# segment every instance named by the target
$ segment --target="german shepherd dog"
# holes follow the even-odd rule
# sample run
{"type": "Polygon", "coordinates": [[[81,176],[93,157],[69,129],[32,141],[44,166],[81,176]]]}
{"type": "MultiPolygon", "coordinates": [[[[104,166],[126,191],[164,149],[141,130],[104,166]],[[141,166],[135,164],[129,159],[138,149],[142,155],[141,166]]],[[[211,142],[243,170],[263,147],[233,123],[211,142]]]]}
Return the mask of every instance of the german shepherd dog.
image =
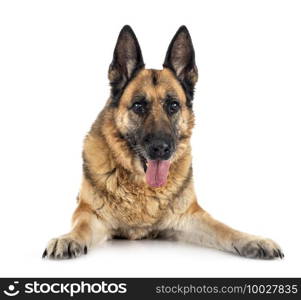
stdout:
{"type": "Polygon", "coordinates": [[[130,26],[125,25],[120,32],[114,52],[108,75],[111,87],[111,94],[104,108],[98,116],[85,139],[83,153],[83,181],[78,197],[78,205],[73,215],[71,231],[49,242],[42,256],[57,259],[72,258],[87,253],[89,248],[99,242],[118,237],[133,240],[158,237],[191,242],[251,258],[260,258],[264,259],[283,258],[283,254],[280,248],[274,241],[237,231],[214,219],[198,204],[193,186],[190,138],[194,124],[194,116],[192,108],[194,89],[198,76],[193,45],[189,32],[185,26],[180,27],[169,45],[162,70],[145,69],[142,54],[136,37],[130,26]]]}

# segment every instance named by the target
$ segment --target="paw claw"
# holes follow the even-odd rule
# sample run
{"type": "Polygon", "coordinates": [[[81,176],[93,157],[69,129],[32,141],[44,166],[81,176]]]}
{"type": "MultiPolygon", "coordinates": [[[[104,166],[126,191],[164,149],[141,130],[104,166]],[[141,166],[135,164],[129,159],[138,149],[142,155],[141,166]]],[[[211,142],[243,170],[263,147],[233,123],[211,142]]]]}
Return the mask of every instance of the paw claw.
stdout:
{"type": "Polygon", "coordinates": [[[280,249],[278,249],[278,253],[280,258],[283,259],[284,257],[284,255],[280,249]]]}
{"type": "Polygon", "coordinates": [[[240,255],[241,257],[241,255],[238,249],[234,246],[233,246],[238,255],[240,255]]]}
{"type": "Polygon", "coordinates": [[[283,259],[284,255],[277,244],[271,240],[267,239],[256,238],[252,239],[248,238],[250,239],[242,239],[236,242],[234,247],[234,244],[233,246],[235,251],[239,254],[246,257],[252,258],[269,259],[279,258],[283,259]]]}
{"type": "Polygon", "coordinates": [[[55,239],[54,239],[49,242],[47,247],[43,253],[42,257],[44,258],[59,259],[57,260],[63,259],[67,259],[77,257],[81,255],[82,254],[86,254],[87,252],[87,246],[81,244],[73,239],[68,237],[69,236],[62,236],[62,237],[55,239]]]}

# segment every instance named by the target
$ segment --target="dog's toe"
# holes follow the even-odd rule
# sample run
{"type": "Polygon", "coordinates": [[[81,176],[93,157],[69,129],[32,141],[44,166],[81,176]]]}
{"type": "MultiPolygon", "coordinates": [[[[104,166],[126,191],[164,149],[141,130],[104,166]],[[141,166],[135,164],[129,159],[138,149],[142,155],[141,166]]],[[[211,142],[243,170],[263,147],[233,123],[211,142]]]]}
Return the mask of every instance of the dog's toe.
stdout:
{"type": "Polygon", "coordinates": [[[66,237],[62,237],[54,239],[53,239],[48,243],[47,247],[43,253],[42,257],[44,258],[59,259],[65,259],[74,258],[87,253],[87,246],[78,242],[71,238],[64,236],[66,237]]]}
{"type": "Polygon", "coordinates": [[[240,241],[237,245],[233,246],[235,250],[239,255],[244,256],[249,258],[270,259],[281,258],[281,260],[284,256],[284,255],[280,247],[273,241],[269,239],[253,239],[255,240],[244,241],[240,241]]]}

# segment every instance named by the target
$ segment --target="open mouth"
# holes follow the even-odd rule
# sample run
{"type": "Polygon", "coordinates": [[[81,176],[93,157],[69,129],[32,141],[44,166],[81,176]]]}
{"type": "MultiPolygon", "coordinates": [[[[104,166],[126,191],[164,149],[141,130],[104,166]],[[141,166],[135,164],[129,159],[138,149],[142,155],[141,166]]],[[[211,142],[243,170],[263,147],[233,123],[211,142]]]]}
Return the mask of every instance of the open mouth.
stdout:
{"type": "Polygon", "coordinates": [[[166,184],[169,171],[170,164],[170,160],[146,160],[144,163],[144,167],[146,175],[146,181],[148,185],[154,188],[157,188],[165,185],[166,184]]]}
{"type": "Polygon", "coordinates": [[[141,160],[144,170],[146,174],[146,181],[148,185],[154,188],[157,188],[165,185],[167,181],[170,165],[170,160],[148,160],[141,156],[141,160]]]}

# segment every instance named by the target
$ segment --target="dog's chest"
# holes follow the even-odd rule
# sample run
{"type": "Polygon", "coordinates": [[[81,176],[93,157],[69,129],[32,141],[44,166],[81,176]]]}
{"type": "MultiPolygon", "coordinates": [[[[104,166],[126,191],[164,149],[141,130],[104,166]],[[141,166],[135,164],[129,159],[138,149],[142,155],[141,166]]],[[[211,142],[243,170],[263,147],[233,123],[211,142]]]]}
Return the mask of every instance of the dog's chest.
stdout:
{"type": "Polygon", "coordinates": [[[95,210],[100,217],[105,219],[115,228],[121,227],[130,228],[144,228],[151,227],[158,222],[166,213],[170,203],[169,194],[165,192],[155,192],[147,190],[147,191],[137,188],[130,187],[127,185],[119,185],[114,191],[114,193],[107,193],[105,197],[100,197],[94,198],[94,206],[95,210]]]}
{"type": "Polygon", "coordinates": [[[120,194],[116,193],[114,199],[108,199],[108,205],[111,211],[111,214],[121,223],[128,226],[133,226],[146,227],[154,225],[157,222],[163,217],[167,209],[169,201],[167,197],[159,197],[155,195],[146,195],[142,193],[135,193],[127,191],[125,193],[124,191],[120,194]]]}
{"type": "MultiPolygon", "coordinates": [[[[171,178],[164,187],[155,189],[147,187],[143,184],[139,184],[129,176],[125,176],[119,169],[105,181],[105,189],[97,189],[94,194],[98,195],[97,200],[94,204],[94,208],[101,218],[105,219],[113,229],[122,228],[126,228],[131,229],[137,232],[137,235],[146,235],[148,232],[140,233],[140,231],[152,231],[160,221],[171,211],[175,211],[177,202],[184,202],[180,199],[178,199],[177,186],[171,178]]],[[[135,232],[132,236],[136,236],[135,232]]]]}

